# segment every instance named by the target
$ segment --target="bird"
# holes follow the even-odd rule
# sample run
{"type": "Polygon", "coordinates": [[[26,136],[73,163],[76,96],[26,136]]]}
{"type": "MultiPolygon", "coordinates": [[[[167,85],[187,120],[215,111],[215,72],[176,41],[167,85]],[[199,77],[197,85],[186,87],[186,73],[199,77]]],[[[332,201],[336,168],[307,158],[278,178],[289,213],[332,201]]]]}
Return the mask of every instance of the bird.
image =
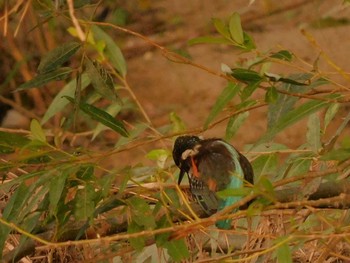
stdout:
{"type": "MultiPolygon", "coordinates": [[[[197,136],[192,135],[178,136],[175,141],[172,153],[175,165],[180,169],[178,181],[179,186],[186,172],[189,180],[190,191],[194,198],[199,204],[205,213],[209,216],[239,201],[243,197],[237,196],[231,196],[224,198],[218,198],[216,192],[228,189],[234,189],[243,187],[244,181],[254,185],[254,174],[253,169],[248,159],[237,150],[230,144],[222,139],[216,138],[202,139],[197,136]]],[[[231,229],[231,220],[220,220],[215,223],[217,227],[223,229],[231,229]]]]}

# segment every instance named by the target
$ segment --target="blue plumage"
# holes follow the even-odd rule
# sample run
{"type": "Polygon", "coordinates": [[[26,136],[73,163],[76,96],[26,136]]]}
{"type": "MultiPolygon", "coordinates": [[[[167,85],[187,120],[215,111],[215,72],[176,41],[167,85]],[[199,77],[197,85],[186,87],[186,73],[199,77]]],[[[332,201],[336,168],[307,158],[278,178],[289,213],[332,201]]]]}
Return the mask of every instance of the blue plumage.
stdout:
{"type": "MultiPolygon", "coordinates": [[[[173,156],[175,163],[180,169],[179,184],[186,172],[189,179],[191,193],[207,214],[210,215],[231,205],[239,201],[241,197],[231,196],[224,199],[217,198],[216,192],[228,189],[233,189],[242,188],[244,180],[253,184],[253,170],[248,160],[231,145],[220,139],[210,139],[202,140],[196,136],[181,136],[176,139],[173,152],[173,156]]],[[[216,223],[217,227],[228,230],[231,226],[231,220],[221,220],[216,223]]]]}

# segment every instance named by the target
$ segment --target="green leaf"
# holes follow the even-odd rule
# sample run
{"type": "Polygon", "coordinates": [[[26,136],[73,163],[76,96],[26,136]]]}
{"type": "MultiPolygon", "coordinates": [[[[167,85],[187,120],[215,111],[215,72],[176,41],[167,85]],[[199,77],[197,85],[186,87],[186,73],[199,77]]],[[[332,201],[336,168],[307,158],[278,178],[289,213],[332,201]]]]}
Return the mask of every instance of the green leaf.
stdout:
{"type": "MultiPolygon", "coordinates": [[[[56,114],[64,110],[66,106],[69,102],[64,98],[65,96],[72,97],[74,96],[76,88],[77,83],[77,79],[73,79],[63,87],[63,88],[55,97],[48,108],[43,117],[41,121],[42,126],[45,123],[56,114]]],[[[90,83],[90,79],[86,73],[81,74],[81,90],[84,90],[90,83]]]]}
{"type": "Polygon", "coordinates": [[[270,153],[272,154],[267,154],[261,155],[255,159],[252,163],[252,164],[254,171],[255,178],[259,179],[260,177],[267,176],[272,176],[276,172],[278,161],[277,155],[274,153],[270,153]]]}
{"type": "Polygon", "coordinates": [[[200,37],[194,38],[188,41],[189,46],[190,45],[201,44],[232,44],[232,42],[226,38],[222,37],[204,36],[202,37],[200,37]]]}
{"type": "Polygon", "coordinates": [[[35,119],[34,118],[31,122],[30,126],[31,136],[34,139],[38,140],[38,141],[46,143],[46,137],[44,132],[39,122],[35,119]]]}
{"type": "Polygon", "coordinates": [[[292,110],[291,110],[280,118],[275,125],[270,128],[267,132],[259,141],[261,144],[261,142],[265,142],[270,140],[278,133],[293,124],[311,114],[315,112],[328,105],[329,105],[329,102],[325,101],[321,101],[317,100],[319,101],[309,101],[303,104],[297,108],[292,110]]]}
{"type": "Polygon", "coordinates": [[[48,53],[42,58],[38,67],[38,72],[41,74],[47,73],[56,69],[71,58],[77,51],[80,48],[81,44],[76,42],[68,42],[52,50],[48,53]]]}
{"type": "Polygon", "coordinates": [[[233,196],[245,196],[249,195],[252,191],[252,189],[247,187],[243,187],[241,188],[231,189],[227,189],[217,192],[216,193],[218,197],[224,199],[233,196]]]}
{"type": "Polygon", "coordinates": [[[276,88],[274,86],[270,86],[272,87],[269,87],[265,95],[265,102],[269,104],[272,104],[276,102],[278,97],[278,93],[276,88]]]}
{"type": "Polygon", "coordinates": [[[16,148],[21,148],[28,144],[30,141],[30,140],[24,137],[17,134],[14,134],[6,132],[0,131],[0,153],[10,153],[14,152],[16,148]]]}
{"type": "Polygon", "coordinates": [[[307,142],[310,148],[313,152],[317,154],[319,151],[321,147],[321,132],[320,121],[319,117],[317,113],[316,113],[309,115],[309,118],[307,126],[307,132],[306,136],[307,138],[307,142]]]}
{"type": "Polygon", "coordinates": [[[55,81],[62,80],[66,79],[73,70],[72,69],[68,67],[63,67],[65,68],[60,68],[56,70],[48,72],[49,73],[40,74],[35,77],[27,82],[19,86],[16,90],[17,91],[33,88],[37,88],[42,86],[52,81],[55,81]]]}
{"type": "Polygon", "coordinates": [[[49,193],[50,209],[51,215],[55,215],[57,211],[57,205],[60,200],[66,184],[66,180],[69,174],[68,172],[64,172],[53,176],[50,182],[49,193]]]}
{"type": "MultiPolygon", "coordinates": [[[[136,238],[130,238],[129,241],[131,245],[136,251],[140,251],[144,248],[146,243],[145,238],[144,236],[140,236],[136,238]]],[[[128,226],[128,228],[127,233],[129,234],[138,233],[144,230],[145,229],[132,221],[128,226]]]]}
{"type": "Polygon", "coordinates": [[[224,38],[228,39],[232,39],[231,38],[229,30],[225,24],[222,20],[217,18],[213,18],[212,21],[215,27],[219,34],[220,33],[224,38]]]}
{"type": "MultiPolygon", "coordinates": [[[[288,263],[292,263],[293,262],[292,255],[289,245],[286,243],[283,244],[277,247],[276,251],[277,261],[278,262],[288,263]]],[[[277,240],[276,241],[277,243],[277,240]]]]}
{"type": "Polygon", "coordinates": [[[238,114],[239,115],[235,116],[230,118],[226,127],[225,139],[228,140],[232,139],[235,135],[244,122],[248,117],[249,115],[249,111],[238,114]]]}
{"type": "Polygon", "coordinates": [[[176,240],[172,240],[168,242],[165,243],[164,246],[166,248],[169,255],[174,261],[179,262],[187,259],[188,257],[189,259],[190,254],[187,247],[186,243],[183,239],[180,239],[176,240]]]}
{"type": "Polygon", "coordinates": [[[184,122],[175,112],[171,112],[169,116],[170,118],[171,123],[173,127],[172,130],[175,134],[176,133],[182,132],[186,130],[186,126],[184,122]]]}
{"type": "Polygon", "coordinates": [[[133,214],[132,218],[134,222],[141,226],[143,226],[147,229],[154,229],[156,226],[156,224],[154,216],[152,215],[152,211],[148,203],[143,199],[137,197],[133,197],[128,199],[128,202],[130,207],[133,214]]]}
{"type": "Polygon", "coordinates": [[[210,123],[223,109],[232,98],[238,93],[239,89],[239,85],[236,84],[229,81],[226,87],[219,96],[214,105],[211,111],[208,116],[206,121],[204,125],[204,129],[207,129],[210,123]]]}
{"type": "Polygon", "coordinates": [[[254,82],[249,82],[247,86],[242,89],[240,96],[241,96],[241,100],[244,101],[248,99],[259,86],[261,82],[262,81],[258,81],[254,82]]]}
{"type": "Polygon", "coordinates": [[[92,26],[91,29],[95,38],[98,40],[102,40],[105,42],[106,46],[105,50],[106,58],[107,56],[110,60],[115,69],[120,73],[122,77],[125,77],[127,72],[126,62],[120,49],[115,43],[112,38],[99,27],[97,26],[92,26]]]}
{"type": "Polygon", "coordinates": [[[294,54],[287,50],[281,50],[277,52],[272,54],[272,55],[269,57],[274,58],[290,62],[291,60],[292,62],[293,55],[294,54]]]}
{"type": "Polygon", "coordinates": [[[340,107],[340,104],[338,103],[334,103],[329,106],[326,112],[324,119],[324,128],[322,129],[326,130],[326,129],[330,123],[334,118],[340,107]]]}
{"type": "MultiPolygon", "coordinates": [[[[114,117],[120,112],[121,108],[122,108],[120,104],[114,103],[110,105],[104,111],[114,117]]],[[[94,132],[91,140],[93,141],[101,132],[107,129],[108,129],[108,127],[101,123],[98,123],[98,124],[94,130],[94,132]]]]}
{"type": "Polygon", "coordinates": [[[236,79],[243,82],[252,83],[256,83],[263,80],[263,77],[258,73],[255,71],[247,69],[241,68],[234,68],[236,69],[232,69],[232,71],[231,75],[236,79]]]}
{"type": "MultiPolygon", "coordinates": [[[[125,128],[122,122],[117,120],[112,116],[104,111],[92,105],[82,102],[80,102],[78,106],[83,112],[87,114],[93,119],[101,123],[122,135],[122,136],[126,137],[128,136],[128,132],[125,128]]],[[[70,97],[66,96],[63,97],[67,98],[71,103],[74,103],[74,99],[70,97]]]]}
{"type": "Polygon", "coordinates": [[[350,159],[350,149],[336,149],[329,152],[328,152],[322,156],[321,156],[320,160],[325,160],[323,161],[332,160],[342,161],[350,159]]]}
{"type": "Polygon", "coordinates": [[[239,44],[243,44],[244,42],[243,28],[242,30],[240,15],[236,12],[232,14],[229,21],[229,28],[230,34],[232,38],[235,42],[239,44]]]}
{"type": "Polygon", "coordinates": [[[74,210],[75,219],[78,221],[80,220],[84,220],[91,219],[93,216],[95,209],[95,204],[94,199],[96,195],[95,190],[93,185],[89,184],[85,184],[85,185],[78,189],[76,196],[74,200],[75,205],[74,210]]]}
{"type": "Polygon", "coordinates": [[[96,61],[92,62],[89,58],[86,58],[85,63],[86,71],[89,77],[96,92],[100,94],[103,97],[109,100],[116,102],[118,97],[115,91],[113,78],[111,76],[102,66],[101,64],[96,61]]]}
{"type": "Polygon", "coordinates": [[[77,178],[86,182],[88,182],[94,178],[94,166],[89,164],[85,165],[82,165],[77,172],[76,175],[77,178]]]}

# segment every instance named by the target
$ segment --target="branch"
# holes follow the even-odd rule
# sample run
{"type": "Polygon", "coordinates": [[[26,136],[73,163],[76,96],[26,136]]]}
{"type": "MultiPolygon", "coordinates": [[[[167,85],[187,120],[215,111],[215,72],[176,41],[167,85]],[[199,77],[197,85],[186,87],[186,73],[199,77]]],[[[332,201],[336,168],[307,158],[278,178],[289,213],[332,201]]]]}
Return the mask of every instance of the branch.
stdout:
{"type": "MultiPolygon", "coordinates": [[[[347,180],[322,183],[316,191],[305,200],[297,200],[300,193],[300,187],[288,188],[275,191],[275,195],[277,202],[273,205],[266,207],[266,210],[257,216],[280,214],[276,210],[284,211],[291,208],[300,207],[300,208],[309,206],[319,208],[329,207],[327,208],[345,209],[350,208],[350,184],[347,180]]],[[[196,232],[196,238],[201,239],[210,239],[209,234],[200,234],[200,230],[205,226],[209,226],[215,223],[217,219],[232,217],[235,219],[246,217],[246,212],[239,213],[220,216],[218,217],[219,212],[208,218],[197,203],[191,203],[191,208],[198,216],[202,220],[186,224],[180,224],[166,230],[168,232],[172,232],[172,238],[178,238],[191,233],[196,232]]],[[[127,219],[126,217],[121,220],[113,219],[95,220],[94,228],[100,237],[99,242],[117,238],[117,240],[126,238],[127,236],[118,238],[119,233],[127,231],[127,219]],[[96,227],[103,224],[103,227],[96,227]]],[[[24,245],[19,247],[4,255],[3,262],[9,262],[16,261],[35,252],[38,243],[32,239],[29,239],[24,245]]],[[[86,226],[86,222],[72,222],[65,227],[66,231],[58,241],[67,243],[61,245],[76,245],[83,241],[74,241],[81,231],[86,226]]],[[[247,239],[246,234],[243,233],[230,235],[229,240],[230,247],[234,244],[235,248],[242,248],[247,239]]],[[[54,228],[36,235],[39,239],[53,240],[55,233],[54,228]]],[[[188,221],[188,209],[184,208],[180,213],[175,214],[176,222],[188,221]]],[[[227,247],[227,237],[225,233],[219,235],[218,241],[221,247],[227,247]]],[[[140,236],[149,234],[146,230],[140,236]]],[[[162,214],[167,213],[164,207],[162,214]]],[[[40,249],[46,248],[46,245],[40,249]]]]}

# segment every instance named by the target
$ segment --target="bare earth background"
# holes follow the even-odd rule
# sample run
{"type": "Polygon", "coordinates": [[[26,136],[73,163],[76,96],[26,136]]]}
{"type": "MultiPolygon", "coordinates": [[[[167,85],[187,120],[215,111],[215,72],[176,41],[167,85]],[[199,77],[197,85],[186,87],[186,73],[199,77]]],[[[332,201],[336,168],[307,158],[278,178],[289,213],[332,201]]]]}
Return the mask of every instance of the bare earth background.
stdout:
{"type": "MultiPolygon", "coordinates": [[[[141,15],[130,28],[137,30],[164,46],[172,50],[185,50],[196,63],[203,65],[215,71],[221,71],[221,62],[235,68],[249,56],[240,53],[231,47],[210,44],[189,46],[186,42],[195,37],[216,34],[210,18],[216,17],[224,19],[229,17],[232,12],[240,12],[243,28],[249,32],[255,40],[259,52],[277,51],[283,49],[287,49],[296,55],[295,64],[301,68],[285,68],[280,66],[276,68],[271,68],[270,72],[281,74],[310,71],[320,52],[313,46],[301,32],[301,28],[312,34],[323,51],[343,70],[348,71],[348,61],[350,50],[350,26],[345,22],[341,25],[328,24],[321,28],[322,19],[329,17],[336,19],[348,19],[350,12],[349,8],[340,1],[256,1],[249,5],[247,1],[227,1],[193,0],[189,1],[151,1],[152,10],[141,15]]],[[[174,111],[184,120],[189,130],[202,126],[206,119],[219,94],[226,85],[226,81],[205,71],[187,65],[175,63],[164,57],[159,50],[152,49],[147,43],[133,37],[128,37],[123,47],[127,60],[129,73],[128,78],[131,85],[138,98],[156,127],[169,123],[169,113],[174,111]]],[[[235,146],[242,150],[244,145],[253,143],[265,132],[267,119],[266,108],[251,111],[250,116],[232,141],[235,146]]],[[[305,123],[298,123],[276,137],[279,141],[292,147],[297,147],[305,140],[306,128],[305,123]]],[[[223,137],[225,133],[225,122],[204,133],[204,137],[223,137]]],[[[321,57],[318,63],[320,71],[334,71],[321,57]]],[[[346,81],[335,74],[334,79],[346,85],[346,81]]],[[[133,161],[140,162],[135,157],[135,153],[128,153],[134,156],[133,161]]],[[[233,101],[230,106],[235,106],[233,101]]]]}

